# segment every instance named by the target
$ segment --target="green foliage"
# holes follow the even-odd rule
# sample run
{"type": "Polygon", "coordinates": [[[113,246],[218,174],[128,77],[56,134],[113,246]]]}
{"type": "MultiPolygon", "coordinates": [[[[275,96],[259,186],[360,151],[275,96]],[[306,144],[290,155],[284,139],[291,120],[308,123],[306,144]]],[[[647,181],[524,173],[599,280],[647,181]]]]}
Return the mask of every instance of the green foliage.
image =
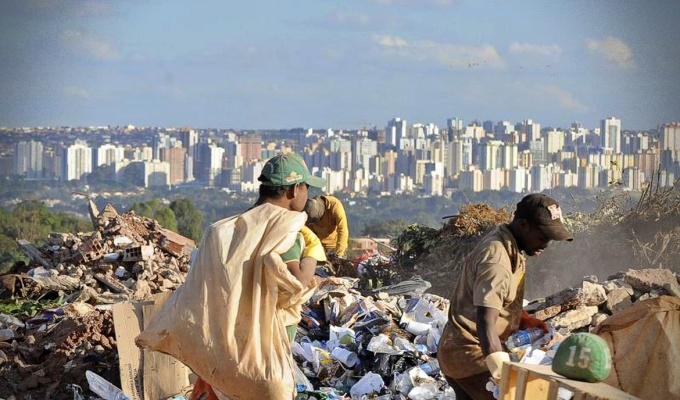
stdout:
{"type": "Polygon", "coordinates": [[[395,262],[403,267],[412,267],[418,259],[429,254],[431,250],[441,242],[441,236],[439,230],[424,226],[413,224],[407,227],[397,238],[395,242],[397,251],[394,257],[395,262]]]}
{"type": "Polygon", "coordinates": [[[28,259],[19,251],[16,243],[14,239],[4,234],[0,234],[0,275],[8,272],[12,265],[13,265],[18,261],[28,261],[28,259]]]}
{"type": "Polygon", "coordinates": [[[0,208],[0,273],[4,273],[17,261],[26,259],[17,247],[15,239],[24,239],[39,245],[44,242],[50,232],[67,232],[74,233],[92,230],[91,223],[86,219],[63,212],[52,212],[41,202],[34,200],[29,200],[20,203],[10,212],[0,208]]]}
{"type": "Polygon", "coordinates": [[[200,211],[194,204],[191,199],[185,197],[185,198],[176,199],[170,203],[170,208],[174,213],[177,222],[177,226],[179,233],[198,242],[200,240],[202,232],[203,215],[200,211]]]}
{"type": "Polygon", "coordinates": [[[153,199],[149,201],[133,204],[130,210],[136,213],[156,220],[165,228],[176,232],[178,229],[176,217],[173,211],[156,199],[153,199]]]}
{"type": "Polygon", "coordinates": [[[33,317],[41,310],[58,307],[64,304],[63,299],[37,300],[32,300],[25,298],[12,298],[8,299],[0,300],[0,314],[8,314],[17,317],[33,317]]]}

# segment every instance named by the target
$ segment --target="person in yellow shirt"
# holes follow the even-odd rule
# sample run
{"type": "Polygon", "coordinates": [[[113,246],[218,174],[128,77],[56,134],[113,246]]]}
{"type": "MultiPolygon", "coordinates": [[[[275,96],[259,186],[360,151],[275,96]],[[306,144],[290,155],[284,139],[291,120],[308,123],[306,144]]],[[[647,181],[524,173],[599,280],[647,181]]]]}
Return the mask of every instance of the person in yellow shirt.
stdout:
{"type": "Polygon", "coordinates": [[[333,196],[329,195],[321,195],[308,199],[304,209],[308,215],[307,226],[317,235],[326,251],[334,251],[339,257],[344,257],[348,248],[349,240],[349,233],[347,219],[344,208],[340,200],[333,196]]]}

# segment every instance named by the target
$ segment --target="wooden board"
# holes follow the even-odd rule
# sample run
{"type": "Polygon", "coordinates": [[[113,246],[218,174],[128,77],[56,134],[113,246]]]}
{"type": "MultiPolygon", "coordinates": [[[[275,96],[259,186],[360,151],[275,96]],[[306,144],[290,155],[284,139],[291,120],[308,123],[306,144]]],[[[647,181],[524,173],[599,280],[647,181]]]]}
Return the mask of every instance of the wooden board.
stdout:
{"type": "Polygon", "coordinates": [[[554,373],[549,365],[535,365],[516,363],[504,363],[499,398],[503,400],[553,400],[557,399],[558,388],[564,388],[574,393],[572,400],[639,400],[638,398],[604,383],[591,383],[571,380],[554,373]]]}

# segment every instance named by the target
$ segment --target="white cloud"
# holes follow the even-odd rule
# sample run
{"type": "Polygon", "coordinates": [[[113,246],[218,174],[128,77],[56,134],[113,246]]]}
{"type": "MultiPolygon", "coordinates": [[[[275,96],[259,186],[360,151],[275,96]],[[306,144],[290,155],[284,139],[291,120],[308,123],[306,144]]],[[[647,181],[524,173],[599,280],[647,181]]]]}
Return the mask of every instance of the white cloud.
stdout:
{"type": "Polygon", "coordinates": [[[555,44],[549,45],[540,45],[525,43],[513,42],[508,50],[512,54],[524,55],[527,54],[541,55],[541,56],[557,58],[561,54],[562,50],[559,46],[555,44]]]}
{"type": "Polygon", "coordinates": [[[494,47],[490,45],[470,46],[437,42],[426,40],[408,42],[400,37],[387,35],[374,35],[372,40],[376,43],[388,54],[416,61],[425,62],[435,62],[453,68],[475,67],[488,68],[498,68],[503,66],[504,62],[502,58],[494,47]]]}
{"type": "Polygon", "coordinates": [[[634,68],[634,64],[632,52],[628,44],[620,39],[613,37],[607,37],[602,40],[586,39],[586,48],[593,54],[597,55],[608,62],[614,62],[619,68],[626,69],[634,68]]]}
{"type": "Polygon", "coordinates": [[[373,35],[373,40],[377,43],[384,48],[397,48],[408,47],[408,43],[403,39],[396,36],[384,35],[373,35]]]}
{"type": "Polygon", "coordinates": [[[504,85],[504,89],[500,92],[506,94],[511,98],[503,101],[511,101],[519,106],[524,108],[526,112],[538,113],[549,110],[553,112],[557,110],[571,113],[588,111],[588,107],[583,104],[571,93],[557,86],[519,81],[513,81],[504,85]]]}
{"type": "Polygon", "coordinates": [[[570,93],[556,86],[552,85],[542,86],[539,88],[547,97],[555,100],[560,108],[567,110],[576,111],[585,111],[586,107],[580,102],[570,93]]]}
{"type": "Polygon", "coordinates": [[[61,93],[67,96],[77,97],[84,98],[88,98],[90,97],[90,93],[85,89],[81,87],[75,86],[65,86],[61,88],[61,93]]]}
{"type": "Polygon", "coordinates": [[[84,54],[94,59],[104,61],[112,61],[120,59],[120,54],[114,47],[103,39],[94,36],[85,32],[74,30],[66,30],[61,32],[59,38],[62,43],[73,52],[84,54]]]}

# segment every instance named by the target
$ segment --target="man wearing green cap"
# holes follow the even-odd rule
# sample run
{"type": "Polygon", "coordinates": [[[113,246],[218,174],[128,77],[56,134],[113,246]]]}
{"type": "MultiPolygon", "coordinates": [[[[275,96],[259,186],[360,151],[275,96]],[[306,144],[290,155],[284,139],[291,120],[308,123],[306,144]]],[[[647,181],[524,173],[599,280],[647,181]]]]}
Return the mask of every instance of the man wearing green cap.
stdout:
{"type": "Polygon", "coordinates": [[[513,220],[508,224],[501,225],[487,234],[466,258],[450,302],[448,320],[438,345],[438,358],[442,372],[454,390],[458,400],[475,399],[493,399],[492,393],[484,388],[491,377],[498,383],[500,378],[503,362],[509,361],[509,354],[502,348],[502,341],[518,329],[537,327],[547,328],[543,322],[530,316],[522,310],[524,293],[525,256],[536,256],[541,254],[551,241],[572,241],[573,237],[563,224],[562,212],[558,203],[547,195],[534,193],[526,196],[517,204],[513,220]]]}
{"type": "MultiPolygon", "coordinates": [[[[303,159],[295,154],[282,154],[271,158],[266,162],[258,179],[260,182],[259,197],[254,207],[243,214],[244,219],[249,214],[286,214],[290,211],[297,213],[303,212],[308,196],[309,187],[324,188],[326,183],[324,179],[311,175],[303,159]]],[[[288,250],[281,253],[280,257],[290,273],[301,285],[295,285],[303,288],[295,293],[290,292],[291,285],[286,285],[287,290],[280,288],[268,292],[267,297],[276,297],[276,319],[280,319],[285,327],[289,341],[293,341],[301,315],[301,304],[309,298],[315,289],[314,276],[317,260],[326,261],[323,246],[310,230],[305,236],[299,231],[295,242],[288,250]],[[313,238],[306,242],[305,237],[313,238]]],[[[234,382],[229,391],[221,392],[201,378],[196,383],[190,399],[220,399],[250,393],[244,388],[252,384],[248,380],[254,375],[251,370],[247,375],[246,379],[239,383],[233,380],[240,378],[229,377],[230,381],[234,382]]],[[[242,285],[262,287],[263,283],[243,281],[242,285]]],[[[258,225],[272,223],[272,221],[260,216],[258,225]]],[[[258,359],[257,366],[266,364],[272,360],[258,359]]],[[[249,288],[228,288],[232,293],[249,288]]],[[[258,228],[250,225],[245,231],[252,231],[258,228]]],[[[246,348],[248,344],[238,342],[237,347],[242,346],[246,348]]],[[[309,229],[300,224],[295,229],[309,229]]],[[[269,369],[265,368],[263,373],[272,374],[269,369]]],[[[269,287],[270,283],[265,279],[264,283],[269,287]]],[[[297,216],[294,220],[301,220],[297,216]]],[[[247,259],[244,265],[249,264],[247,259]]]]}
{"type": "MultiPolygon", "coordinates": [[[[308,199],[308,187],[325,188],[326,180],[310,174],[304,161],[299,155],[292,153],[273,157],[267,161],[258,180],[260,181],[259,196],[255,206],[267,203],[275,205],[295,211],[302,212],[308,199]]],[[[281,255],[289,270],[304,286],[308,286],[314,275],[318,261],[326,261],[325,253],[319,239],[307,227],[303,227],[293,247],[281,255]],[[309,238],[307,243],[305,238],[309,238]]],[[[298,307],[293,310],[286,310],[287,318],[287,332],[291,341],[295,339],[295,334],[300,318],[300,308],[298,307]]]]}

